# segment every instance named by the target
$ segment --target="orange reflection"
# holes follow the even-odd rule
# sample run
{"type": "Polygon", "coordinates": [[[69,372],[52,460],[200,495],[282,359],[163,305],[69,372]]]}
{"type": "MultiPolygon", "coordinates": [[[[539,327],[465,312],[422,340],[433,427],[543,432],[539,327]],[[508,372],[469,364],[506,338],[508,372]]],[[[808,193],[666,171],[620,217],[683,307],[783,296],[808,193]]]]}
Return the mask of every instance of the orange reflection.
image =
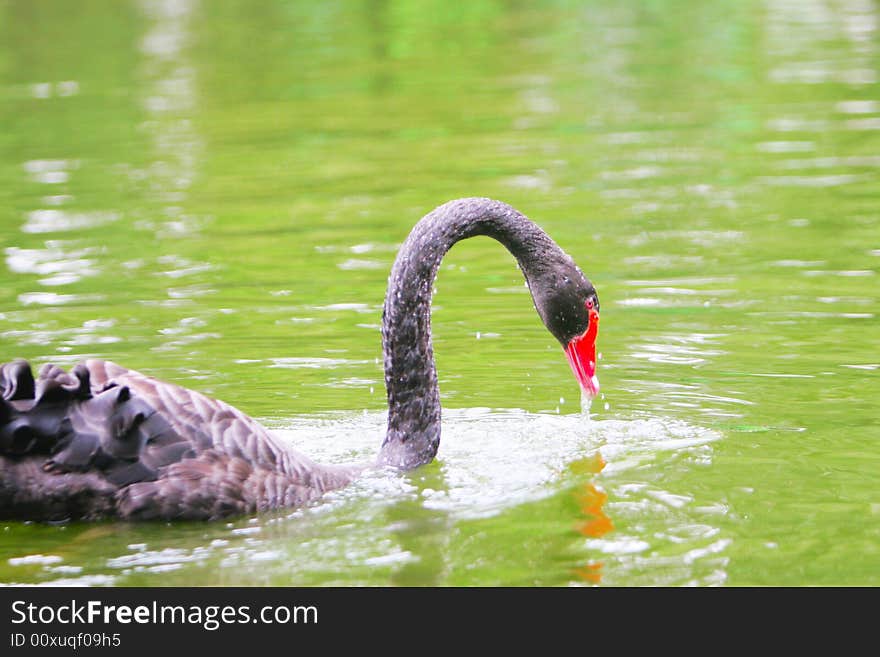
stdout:
{"type": "MultiPolygon", "coordinates": [[[[579,509],[583,517],[576,522],[574,528],[582,535],[593,538],[602,536],[614,529],[612,521],[604,511],[603,507],[607,500],[607,494],[599,489],[591,482],[586,482],[575,494],[575,498],[578,503],[579,509]]],[[[578,474],[598,474],[607,464],[598,452],[594,455],[571,464],[571,470],[578,474]]],[[[603,563],[599,562],[589,562],[575,569],[573,573],[582,580],[594,584],[601,583],[603,563]]]]}
{"type": "Polygon", "coordinates": [[[602,577],[602,572],[601,572],[603,565],[601,562],[595,562],[593,563],[589,563],[582,567],[573,570],[574,574],[583,580],[595,584],[600,584],[602,577]]]}
{"type": "Polygon", "coordinates": [[[613,524],[611,520],[604,512],[602,507],[607,500],[607,494],[599,490],[592,484],[586,484],[581,493],[575,495],[579,502],[580,508],[586,519],[576,523],[577,530],[583,535],[591,537],[600,537],[613,529],[613,524]]]}

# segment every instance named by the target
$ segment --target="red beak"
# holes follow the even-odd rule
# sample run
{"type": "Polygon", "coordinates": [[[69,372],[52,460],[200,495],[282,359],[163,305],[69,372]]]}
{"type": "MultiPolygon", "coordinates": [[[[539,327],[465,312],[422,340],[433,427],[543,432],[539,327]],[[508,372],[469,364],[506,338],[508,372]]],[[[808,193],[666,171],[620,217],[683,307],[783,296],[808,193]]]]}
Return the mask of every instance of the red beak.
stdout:
{"type": "Polygon", "coordinates": [[[596,373],[596,340],[598,332],[599,314],[595,308],[589,308],[589,325],[584,334],[571,340],[566,347],[565,352],[573,372],[584,392],[592,398],[598,394],[600,386],[596,373]]]}

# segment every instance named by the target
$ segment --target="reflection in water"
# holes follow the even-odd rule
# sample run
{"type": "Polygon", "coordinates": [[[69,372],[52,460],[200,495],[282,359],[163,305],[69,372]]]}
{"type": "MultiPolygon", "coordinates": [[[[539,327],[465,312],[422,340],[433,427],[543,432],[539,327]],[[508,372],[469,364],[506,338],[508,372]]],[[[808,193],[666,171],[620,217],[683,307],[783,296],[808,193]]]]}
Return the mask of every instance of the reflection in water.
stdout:
{"type": "Polygon", "coordinates": [[[190,118],[196,108],[195,70],[186,58],[186,49],[189,45],[189,29],[196,3],[192,0],[142,0],[140,4],[144,12],[153,22],[151,28],[141,41],[141,51],[144,57],[144,75],[148,81],[144,91],[142,103],[150,118],[142,127],[153,136],[155,160],[146,173],[151,196],[163,203],[166,221],[156,227],[159,235],[175,236],[191,232],[194,221],[183,213],[179,205],[186,200],[186,191],[194,181],[200,146],[190,118]]]}
{"type": "Polygon", "coordinates": [[[71,212],[59,209],[52,208],[35,210],[28,213],[25,222],[22,226],[21,230],[26,233],[49,233],[80,230],[88,228],[99,227],[119,219],[119,214],[112,212],[71,212]]]}
{"type": "Polygon", "coordinates": [[[725,354],[722,350],[706,348],[722,336],[710,334],[696,333],[692,334],[662,335],[655,336],[656,342],[634,345],[634,349],[631,353],[631,358],[640,359],[669,364],[696,365],[705,363],[713,358],[725,354]]]}
{"type": "Polygon", "coordinates": [[[70,176],[68,171],[79,167],[79,161],[57,160],[30,160],[24,163],[23,167],[29,178],[33,182],[47,184],[58,184],[67,182],[70,176]]]}
{"type": "MultiPolygon", "coordinates": [[[[608,498],[608,494],[601,490],[592,482],[586,482],[575,494],[580,513],[584,517],[576,522],[575,527],[576,531],[589,538],[598,538],[613,530],[613,524],[603,508],[608,498]]],[[[574,569],[574,574],[584,581],[593,584],[601,583],[602,576],[603,562],[599,561],[589,561],[574,569]]],[[[593,457],[572,463],[570,467],[576,473],[598,474],[607,465],[598,451],[593,457]]]]}
{"type": "Polygon", "coordinates": [[[10,271],[15,273],[40,275],[39,283],[46,286],[61,285],[75,282],[84,277],[97,275],[99,271],[96,267],[96,260],[85,256],[93,255],[98,250],[94,247],[66,250],[64,241],[47,241],[45,249],[26,249],[13,246],[6,249],[6,262],[10,271]]]}
{"type": "MultiPolygon", "coordinates": [[[[196,67],[190,59],[192,23],[199,5],[196,0],[140,0],[139,6],[151,25],[139,44],[142,56],[141,73],[146,82],[139,90],[141,103],[149,118],[138,127],[152,139],[151,162],[142,170],[131,167],[128,176],[144,187],[149,209],[148,217],[137,222],[139,228],[153,233],[162,244],[167,245],[181,237],[193,237],[205,222],[186,210],[190,190],[196,178],[202,150],[201,141],[193,126],[193,118],[197,111],[196,67]]],[[[166,288],[166,307],[180,307],[191,299],[214,293],[213,289],[202,284],[183,285],[199,275],[214,270],[214,265],[166,252],[156,258],[162,275],[178,284],[166,288]]],[[[201,320],[189,321],[173,317],[170,325],[158,330],[164,336],[175,336],[152,348],[157,352],[178,351],[203,342],[222,338],[221,334],[212,331],[192,332],[202,325],[201,320]]]]}

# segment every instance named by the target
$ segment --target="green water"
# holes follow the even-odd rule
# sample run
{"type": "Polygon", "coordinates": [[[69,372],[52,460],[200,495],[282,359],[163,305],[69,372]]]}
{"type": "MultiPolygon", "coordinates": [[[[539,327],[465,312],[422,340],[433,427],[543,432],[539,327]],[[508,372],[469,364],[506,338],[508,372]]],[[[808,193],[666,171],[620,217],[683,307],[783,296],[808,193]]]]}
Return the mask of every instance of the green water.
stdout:
{"type": "Polygon", "coordinates": [[[266,423],[314,458],[340,463],[374,455],[382,436],[384,401],[378,328],[386,278],[397,247],[417,218],[449,198],[478,195],[504,199],[542,225],[577,261],[597,286],[602,304],[599,375],[603,391],[586,418],[563,354],[534,313],[519,273],[505,249],[485,239],[461,243],[446,257],[438,280],[433,327],[444,409],[444,436],[437,462],[406,476],[377,473],[307,509],[225,523],[0,525],[0,582],[128,585],[880,585],[878,270],[880,263],[880,116],[878,8],[865,1],[571,2],[254,2],[0,1],[0,357],[65,364],[97,355],[219,397],[266,423]]]}

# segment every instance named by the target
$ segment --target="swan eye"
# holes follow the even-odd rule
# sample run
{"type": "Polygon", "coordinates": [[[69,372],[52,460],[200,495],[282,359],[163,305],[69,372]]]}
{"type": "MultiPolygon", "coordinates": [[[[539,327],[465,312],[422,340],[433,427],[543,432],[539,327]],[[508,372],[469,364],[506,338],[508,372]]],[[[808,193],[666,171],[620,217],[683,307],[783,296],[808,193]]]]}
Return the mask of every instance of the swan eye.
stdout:
{"type": "Polygon", "coordinates": [[[594,305],[594,303],[592,299],[587,299],[586,302],[586,308],[589,310],[593,309],[594,305]]]}

